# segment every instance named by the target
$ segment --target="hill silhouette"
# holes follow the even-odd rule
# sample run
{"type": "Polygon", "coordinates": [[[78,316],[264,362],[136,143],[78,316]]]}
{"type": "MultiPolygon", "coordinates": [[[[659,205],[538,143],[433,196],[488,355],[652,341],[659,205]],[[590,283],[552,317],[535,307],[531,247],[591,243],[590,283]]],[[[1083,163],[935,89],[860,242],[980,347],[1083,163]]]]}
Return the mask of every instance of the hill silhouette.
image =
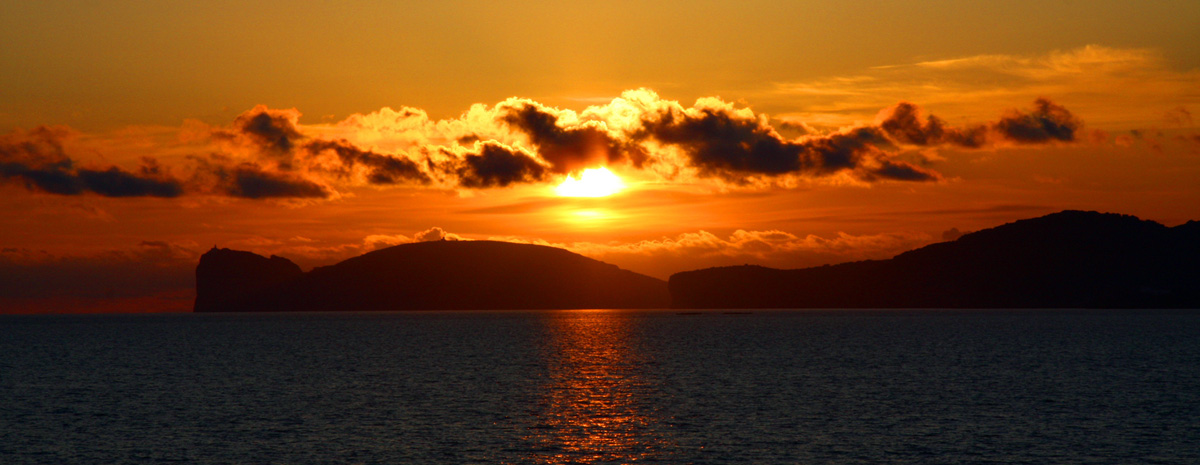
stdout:
{"type": "Polygon", "coordinates": [[[1129,216],[1079,211],[1064,211],[962,235],[958,240],[933,244],[897,255],[893,259],[860,261],[794,270],[780,270],[758,266],[727,266],[673,274],[669,282],[674,308],[1200,308],[1200,223],[1192,222],[1173,228],[1129,216]]]}
{"type": "Polygon", "coordinates": [[[248,252],[214,248],[203,255],[197,268],[197,295],[194,312],[248,311],[330,311],[353,310],[613,308],[668,308],[669,296],[665,282],[557,248],[543,246],[489,241],[432,241],[393,246],[303,273],[294,263],[279,257],[267,258],[248,252]]]}
{"type": "Polygon", "coordinates": [[[1200,308],[1200,224],[1194,221],[1172,228],[1131,216],[1078,211],[1065,211],[963,235],[955,241],[938,243],[903,253],[889,260],[864,261],[793,270],[783,270],[754,266],[721,267],[678,273],[670,277],[669,286],[675,308],[1200,308]]]}

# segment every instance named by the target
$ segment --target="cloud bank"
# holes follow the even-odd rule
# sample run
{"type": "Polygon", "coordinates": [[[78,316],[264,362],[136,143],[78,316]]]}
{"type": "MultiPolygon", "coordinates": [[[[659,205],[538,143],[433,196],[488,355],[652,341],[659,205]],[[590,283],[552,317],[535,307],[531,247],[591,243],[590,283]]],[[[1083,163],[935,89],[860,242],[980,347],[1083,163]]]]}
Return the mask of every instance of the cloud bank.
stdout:
{"type": "Polygon", "coordinates": [[[511,98],[492,106],[476,105],[458,118],[434,121],[422,110],[406,108],[356,115],[333,125],[302,126],[297,109],[274,109],[260,105],[239,115],[229,126],[210,126],[194,121],[178,151],[192,151],[169,166],[155,157],[144,157],[137,168],[80,164],[62,143],[72,135],[69,129],[41,128],[10,133],[0,138],[0,181],[44,193],[62,195],[94,194],[111,197],[170,197],[204,195],[252,199],[333,199],[354,186],[448,189],[491,189],[558,181],[583,169],[610,166],[663,179],[735,185],[792,185],[799,180],[841,177],[862,183],[939,181],[943,177],[926,163],[917,164],[903,159],[904,152],[915,146],[928,151],[943,147],[974,149],[999,146],[1071,143],[1079,139],[1082,122],[1064,107],[1046,99],[1037,99],[1030,111],[1011,110],[995,121],[959,126],[923,112],[915,103],[901,102],[880,111],[873,123],[820,133],[806,132],[795,138],[783,136],[765,115],[717,98],[700,98],[691,107],[663,98],[649,89],[628,90],[607,104],[588,107],[580,112],[550,107],[528,99],[511,98]]]}

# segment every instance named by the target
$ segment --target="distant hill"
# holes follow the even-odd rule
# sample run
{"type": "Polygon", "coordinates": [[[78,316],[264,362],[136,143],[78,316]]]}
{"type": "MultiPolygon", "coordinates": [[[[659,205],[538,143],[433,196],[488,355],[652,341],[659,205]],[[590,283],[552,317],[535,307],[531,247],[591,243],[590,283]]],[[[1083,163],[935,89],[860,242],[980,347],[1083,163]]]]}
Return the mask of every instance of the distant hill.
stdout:
{"type": "Polygon", "coordinates": [[[1192,222],[1172,228],[1131,216],[1078,211],[1065,211],[1042,217],[1018,221],[907,252],[888,260],[865,261],[803,269],[783,270],[754,266],[721,267],[678,273],[670,277],[669,286],[675,308],[1200,308],[1200,223],[1192,222]]]}
{"type": "Polygon", "coordinates": [[[454,309],[651,308],[668,308],[669,296],[665,282],[557,248],[492,241],[435,241],[400,245],[375,251],[305,273],[289,260],[274,256],[267,258],[248,252],[214,248],[202,256],[196,271],[197,295],[194,312],[252,311],[308,311],[454,309]]]}

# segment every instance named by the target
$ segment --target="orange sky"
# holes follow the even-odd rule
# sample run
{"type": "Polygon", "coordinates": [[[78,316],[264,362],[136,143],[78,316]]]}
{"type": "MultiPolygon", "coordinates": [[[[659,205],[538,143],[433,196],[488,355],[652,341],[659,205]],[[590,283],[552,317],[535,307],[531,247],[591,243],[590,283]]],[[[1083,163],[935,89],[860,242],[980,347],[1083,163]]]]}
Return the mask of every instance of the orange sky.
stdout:
{"type": "Polygon", "coordinates": [[[1172,225],[1200,217],[1200,114],[1200,6],[1193,2],[990,3],[928,2],[916,8],[814,1],[778,3],[593,4],[585,8],[531,3],[515,7],[471,2],[437,6],[384,3],[147,5],[121,2],[0,5],[0,90],[0,311],[173,311],[190,308],[190,273],[198,256],[213,245],[287,256],[308,269],[385,246],[436,236],[553,244],[656,277],[699,267],[747,263],[794,268],[892,255],[968,231],[1069,208],[1126,213],[1172,225]],[[603,165],[619,176],[626,187],[615,195],[595,198],[558,197],[553,189],[567,177],[603,165]]]}

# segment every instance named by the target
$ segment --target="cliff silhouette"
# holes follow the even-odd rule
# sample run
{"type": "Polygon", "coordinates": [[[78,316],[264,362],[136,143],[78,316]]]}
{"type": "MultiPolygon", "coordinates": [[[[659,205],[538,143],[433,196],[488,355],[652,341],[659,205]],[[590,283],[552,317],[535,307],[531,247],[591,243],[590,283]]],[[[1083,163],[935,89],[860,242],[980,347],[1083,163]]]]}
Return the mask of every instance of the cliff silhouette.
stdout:
{"type": "Polygon", "coordinates": [[[665,282],[557,248],[543,246],[489,241],[433,241],[392,246],[304,273],[294,263],[279,257],[265,258],[254,253],[214,248],[202,256],[196,271],[197,293],[194,311],[201,312],[483,309],[668,308],[669,296],[665,282]]]}
{"type": "Polygon", "coordinates": [[[260,293],[277,287],[290,280],[295,279],[303,275],[301,268],[288,259],[272,255],[268,258],[250,252],[227,249],[219,249],[215,247],[202,256],[196,270],[196,298],[193,311],[212,311],[216,309],[237,307],[248,299],[256,298],[260,293]]]}
{"type": "Polygon", "coordinates": [[[903,253],[889,260],[864,261],[793,270],[784,270],[753,266],[718,267],[674,274],[668,282],[675,308],[1200,308],[1200,222],[1193,221],[1171,228],[1131,216],[1079,211],[1065,211],[966,234],[954,241],[938,243],[903,253]]]}

